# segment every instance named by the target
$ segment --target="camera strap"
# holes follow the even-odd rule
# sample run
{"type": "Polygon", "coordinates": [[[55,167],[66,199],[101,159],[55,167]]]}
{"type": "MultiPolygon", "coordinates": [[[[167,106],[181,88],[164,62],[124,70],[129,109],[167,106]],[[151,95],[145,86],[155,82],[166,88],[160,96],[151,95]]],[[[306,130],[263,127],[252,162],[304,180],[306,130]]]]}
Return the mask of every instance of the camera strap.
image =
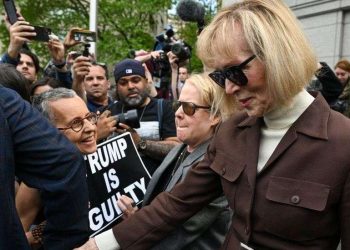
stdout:
{"type": "Polygon", "coordinates": [[[162,125],[163,111],[163,99],[161,98],[162,99],[157,99],[157,112],[159,128],[159,135],[161,141],[162,139],[162,131],[163,123],[162,125]]]}

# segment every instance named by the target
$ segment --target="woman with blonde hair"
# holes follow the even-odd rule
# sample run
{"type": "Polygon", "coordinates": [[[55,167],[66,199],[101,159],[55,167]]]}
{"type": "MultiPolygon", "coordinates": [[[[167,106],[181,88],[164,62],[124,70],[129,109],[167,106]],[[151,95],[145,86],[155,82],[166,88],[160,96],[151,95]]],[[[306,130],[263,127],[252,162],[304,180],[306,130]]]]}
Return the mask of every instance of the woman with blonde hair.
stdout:
{"type": "MultiPolygon", "coordinates": [[[[237,113],[218,127],[203,160],[191,168],[184,181],[169,192],[162,193],[147,207],[113,228],[114,237],[122,249],[147,249],[161,238],[178,223],[184,221],[223,191],[234,214],[222,249],[301,249],[336,250],[341,238],[342,249],[350,249],[350,159],[348,155],[350,148],[350,120],[329,108],[328,104],[320,94],[314,96],[308,93],[304,88],[310,81],[317,68],[317,60],[295,16],[282,0],[242,0],[220,11],[214,19],[202,32],[197,43],[199,56],[207,67],[214,69],[209,75],[229,95],[234,97],[242,112],[237,113]]],[[[95,242],[99,243],[102,238],[96,238],[95,242]]]]}

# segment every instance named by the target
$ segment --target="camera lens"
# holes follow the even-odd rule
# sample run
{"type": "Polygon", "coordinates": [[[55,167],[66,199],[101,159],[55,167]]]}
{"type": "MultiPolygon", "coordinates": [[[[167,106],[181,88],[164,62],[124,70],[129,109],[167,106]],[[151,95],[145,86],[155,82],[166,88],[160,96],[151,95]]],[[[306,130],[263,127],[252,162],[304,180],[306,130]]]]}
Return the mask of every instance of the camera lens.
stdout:
{"type": "Polygon", "coordinates": [[[122,113],[115,116],[115,117],[117,120],[117,126],[121,123],[125,124],[132,128],[140,128],[139,117],[138,119],[137,110],[135,109],[131,110],[130,110],[125,113],[122,113]]]}

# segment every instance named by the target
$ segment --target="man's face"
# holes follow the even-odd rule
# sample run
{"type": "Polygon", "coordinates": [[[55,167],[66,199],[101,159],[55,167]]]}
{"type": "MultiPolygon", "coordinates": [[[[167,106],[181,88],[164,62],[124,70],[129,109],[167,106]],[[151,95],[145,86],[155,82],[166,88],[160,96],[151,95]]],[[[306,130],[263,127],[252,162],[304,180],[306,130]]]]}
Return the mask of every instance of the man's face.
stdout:
{"type": "Polygon", "coordinates": [[[84,84],[86,93],[88,98],[94,100],[105,101],[108,97],[107,93],[110,87],[110,84],[106,77],[105,72],[105,71],[102,66],[96,65],[91,65],[89,74],[85,76],[84,84]]]}
{"type": "Polygon", "coordinates": [[[185,82],[185,81],[188,77],[188,72],[186,68],[182,67],[180,67],[179,70],[179,79],[181,82],[185,82]]]}
{"type": "Polygon", "coordinates": [[[96,151],[96,144],[97,134],[96,125],[84,118],[90,113],[84,101],[79,97],[76,96],[72,98],[64,98],[54,101],[50,102],[50,106],[55,119],[54,124],[57,128],[65,128],[69,127],[78,119],[84,119],[84,125],[80,131],[76,132],[71,129],[62,130],[62,133],[79,149],[81,153],[86,154],[92,153],[96,151]]]}
{"type": "Polygon", "coordinates": [[[132,76],[127,76],[120,78],[118,82],[116,84],[117,90],[117,94],[119,98],[120,101],[124,104],[129,107],[135,108],[142,107],[145,103],[147,99],[148,95],[147,89],[146,86],[147,84],[146,79],[140,76],[136,75],[130,75],[132,76]]]}
{"type": "Polygon", "coordinates": [[[37,79],[37,74],[34,63],[31,57],[25,54],[21,53],[20,56],[20,60],[16,68],[22,75],[32,83],[33,82],[37,79]]]}

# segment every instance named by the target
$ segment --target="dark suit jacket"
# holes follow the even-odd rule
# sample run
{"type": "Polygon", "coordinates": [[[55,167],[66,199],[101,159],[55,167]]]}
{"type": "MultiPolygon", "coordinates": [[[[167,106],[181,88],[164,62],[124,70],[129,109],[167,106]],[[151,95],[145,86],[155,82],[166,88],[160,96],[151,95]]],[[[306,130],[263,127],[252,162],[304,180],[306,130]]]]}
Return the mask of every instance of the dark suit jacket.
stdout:
{"type": "MultiPolygon", "coordinates": [[[[213,201],[192,217],[183,224],[179,226],[165,238],[158,243],[151,250],[161,250],[165,249],[169,250],[176,249],[187,249],[196,250],[194,249],[208,250],[219,249],[223,242],[226,234],[228,230],[231,214],[226,198],[222,196],[213,201]]],[[[151,201],[153,197],[157,195],[156,190],[157,185],[160,181],[162,184],[162,179],[169,179],[168,175],[165,176],[166,170],[175,164],[181,153],[188,145],[182,144],[173,148],[167,155],[160,166],[157,169],[153,175],[146,192],[143,202],[143,206],[148,205],[151,201]]],[[[166,190],[169,191],[180,181],[184,179],[192,164],[199,161],[203,158],[210,141],[207,141],[197,147],[194,151],[190,153],[177,169],[167,185],[166,190]]]]}
{"type": "Polygon", "coordinates": [[[189,217],[223,190],[234,213],[230,230],[227,235],[223,249],[238,250],[241,241],[256,249],[308,249],[329,250],[336,249],[340,238],[342,242],[342,249],[350,249],[350,120],[337,112],[331,110],[320,94],[314,101],[289,129],[273,153],[262,171],[257,176],[257,166],[260,137],[261,120],[244,114],[237,115],[220,126],[203,161],[191,168],[184,181],[170,192],[159,195],[150,206],[144,208],[129,219],[113,228],[114,234],[123,249],[146,249],[162,237],[177,224],[189,217]]]}
{"type": "Polygon", "coordinates": [[[45,216],[47,220],[46,233],[44,239],[45,249],[71,249],[84,243],[88,237],[88,194],[86,182],[86,172],[80,152],[44,118],[26,102],[21,99],[16,93],[0,86],[0,249],[9,250],[21,250],[29,248],[21,223],[16,212],[14,197],[14,189],[15,175],[30,186],[41,190],[42,198],[45,209],[45,216]]]}

